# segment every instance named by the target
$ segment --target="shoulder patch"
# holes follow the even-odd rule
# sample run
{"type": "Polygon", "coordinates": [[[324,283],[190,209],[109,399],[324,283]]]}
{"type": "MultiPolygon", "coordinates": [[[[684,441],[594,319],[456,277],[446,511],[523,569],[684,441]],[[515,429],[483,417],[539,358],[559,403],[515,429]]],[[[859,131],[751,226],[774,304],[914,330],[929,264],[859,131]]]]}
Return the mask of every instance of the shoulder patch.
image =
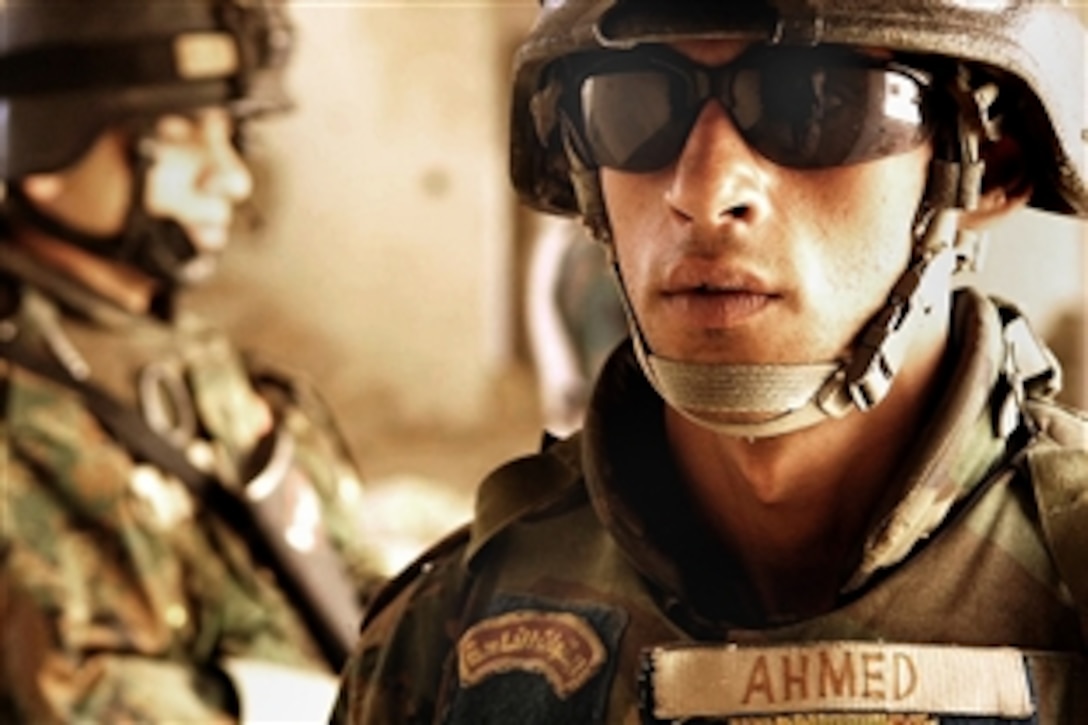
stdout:
{"type": "Polygon", "coordinates": [[[562,600],[531,595],[499,592],[487,602],[479,618],[461,634],[456,646],[457,676],[446,725],[475,725],[479,723],[602,723],[615,673],[619,645],[629,615],[620,608],[597,602],[562,600]]]}
{"type": "Polygon", "coordinates": [[[507,613],[483,620],[467,630],[458,643],[458,672],[462,687],[476,685],[493,675],[519,670],[542,675],[558,698],[565,700],[598,672],[606,659],[605,648],[595,630],[583,619],[571,613],[533,610],[522,610],[507,613]]]}

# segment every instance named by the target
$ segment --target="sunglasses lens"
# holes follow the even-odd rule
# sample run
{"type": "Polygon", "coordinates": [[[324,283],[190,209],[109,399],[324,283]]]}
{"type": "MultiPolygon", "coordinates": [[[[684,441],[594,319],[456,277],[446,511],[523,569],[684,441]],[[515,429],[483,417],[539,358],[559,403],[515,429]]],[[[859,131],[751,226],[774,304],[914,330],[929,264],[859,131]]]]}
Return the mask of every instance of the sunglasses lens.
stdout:
{"type": "MultiPolygon", "coordinates": [[[[729,71],[721,99],[744,140],[767,159],[788,168],[811,169],[848,165],[900,153],[916,147],[928,134],[922,110],[923,92],[920,82],[903,72],[870,64],[835,61],[810,53],[766,53],[729,71]]],[[[590,75],[580,86],[580,99],[585,142],[597,165],[632,172],[648,172],[666,167],[678,158],[700,107],[712,96],[697,99],[690,90],[701,85],[680,67],[655,67],[619,70],[590,75]]]]}
{"type": "Polygon", "coordinates": [[[655,70],[623,71],[591,76],[581,86],[582,119],[587,143],[597,165],[635,172],[644,172],[663,168],[679,155],[690,125],[679,112],[682,101],[675,97],[668,74],[655,70]]]}
{"type": "Polygon", "coordinates": [[[893,70],[846,65],[800,66],[782,63],[760,68],[741,68],[733,79],[731,115],[741,134],[760,154],[782,166],[804,169],[826,168],[849,165],[896,154],[915,148],[927,135],[922,109],[922,90],[914,79],[893,70]]]}

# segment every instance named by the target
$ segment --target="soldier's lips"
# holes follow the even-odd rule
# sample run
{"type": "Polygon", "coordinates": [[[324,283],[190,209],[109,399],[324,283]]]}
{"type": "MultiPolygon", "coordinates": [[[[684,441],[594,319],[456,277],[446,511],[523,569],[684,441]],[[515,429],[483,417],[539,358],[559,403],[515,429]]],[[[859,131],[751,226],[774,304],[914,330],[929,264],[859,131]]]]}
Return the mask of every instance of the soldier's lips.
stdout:
{"type": "Polygon", "coordinates": [[[751,322],[779,299],[777,295],[769,293],[744,289],[720,289],[705,287],[695,287],[667,292],[664,296],[665,304],[670,313],[677,315],[686,324],[715,329],[727,329],[737,327],[751,322]]]}

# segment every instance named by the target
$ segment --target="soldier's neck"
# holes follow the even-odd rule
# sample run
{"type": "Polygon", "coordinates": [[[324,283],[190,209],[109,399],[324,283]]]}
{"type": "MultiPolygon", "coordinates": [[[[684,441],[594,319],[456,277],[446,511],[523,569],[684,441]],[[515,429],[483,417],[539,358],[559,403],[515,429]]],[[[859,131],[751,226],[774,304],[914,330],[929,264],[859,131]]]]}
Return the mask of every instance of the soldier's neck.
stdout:
{"type": "Polygon", "coordinates": [[[830,608],[839,590],[853,572],[870,529],[881,508],[903,483],[897,470],[921,425],[939,380],[937,374],[945,345],[934,340],[908,370],[901,371],[887,399],[870,411],[850,415],[783,436],[751,440],[719,435],[666,408],[666,428],[670,445],[690,496],[719,540],[733,553],[749,576],[751,586],[768,614],[816,613],[830,608]]]}

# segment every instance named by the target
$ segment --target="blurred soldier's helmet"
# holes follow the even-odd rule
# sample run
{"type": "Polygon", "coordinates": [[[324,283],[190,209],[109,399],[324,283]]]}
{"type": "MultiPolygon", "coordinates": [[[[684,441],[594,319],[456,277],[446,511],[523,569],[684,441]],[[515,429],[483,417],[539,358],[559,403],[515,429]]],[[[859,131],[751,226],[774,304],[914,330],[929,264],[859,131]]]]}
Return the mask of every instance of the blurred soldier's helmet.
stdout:
{"type": "Polygon", "coordinates": [[[30,174],[56,171],[74,162],[109,124],[137,116],[148,116],[212,105],[228,106],[242,117],[289,107],[280,78],[292,45],[292,30],[280,2],[269,0],[17,0],[0,3],[0,138],[0,178],[10,181],[30,174]]]}
{"type": "Polygon", "coordinates": [[[593,50],[629,48],[638,44],[698,38],[734,38],[779,45],[836,44],[882,48],[904,54],[958,59],[988,71],[1002,84],[1001,95],[1010,129],[1023,149],[1034,191],[1030,204],[1045,210],[1088,217],[1088,122],[1085,95],[1086,62],[1083,29],[1066,1],[1054,0],[756,0],[685,3],[662,0],[544,0],[540,16],[516,57],[511,137],[511,173],[521,200],[540,210],[562,213],[579,212],[560,133],[563,79],[555,61],[593,50]]]}
{"type": "Polygon", "coordinates": [[[171,220],[150,218],[143,210],[142,192],[148,161],[139,154],[137,137],[132,155],[137,186],[125,231],[119,239],[101,239],[79,233],[36,212],[11,182],[32,174],[53,172],[74,164],[108,126],[121,123],[134,124],[138,134],[148,133],[156,116],[211,106],[226,107],[237,120],[288,109],[291,104],[284,90],[282,74],[293,46],[293,30],[281,0],[0,0],[0,179],[7,187],[9,208],[59,236],[99,254],[131,264],[168,283],[184,280],[197,253],[187,235],[171,220]]]}

